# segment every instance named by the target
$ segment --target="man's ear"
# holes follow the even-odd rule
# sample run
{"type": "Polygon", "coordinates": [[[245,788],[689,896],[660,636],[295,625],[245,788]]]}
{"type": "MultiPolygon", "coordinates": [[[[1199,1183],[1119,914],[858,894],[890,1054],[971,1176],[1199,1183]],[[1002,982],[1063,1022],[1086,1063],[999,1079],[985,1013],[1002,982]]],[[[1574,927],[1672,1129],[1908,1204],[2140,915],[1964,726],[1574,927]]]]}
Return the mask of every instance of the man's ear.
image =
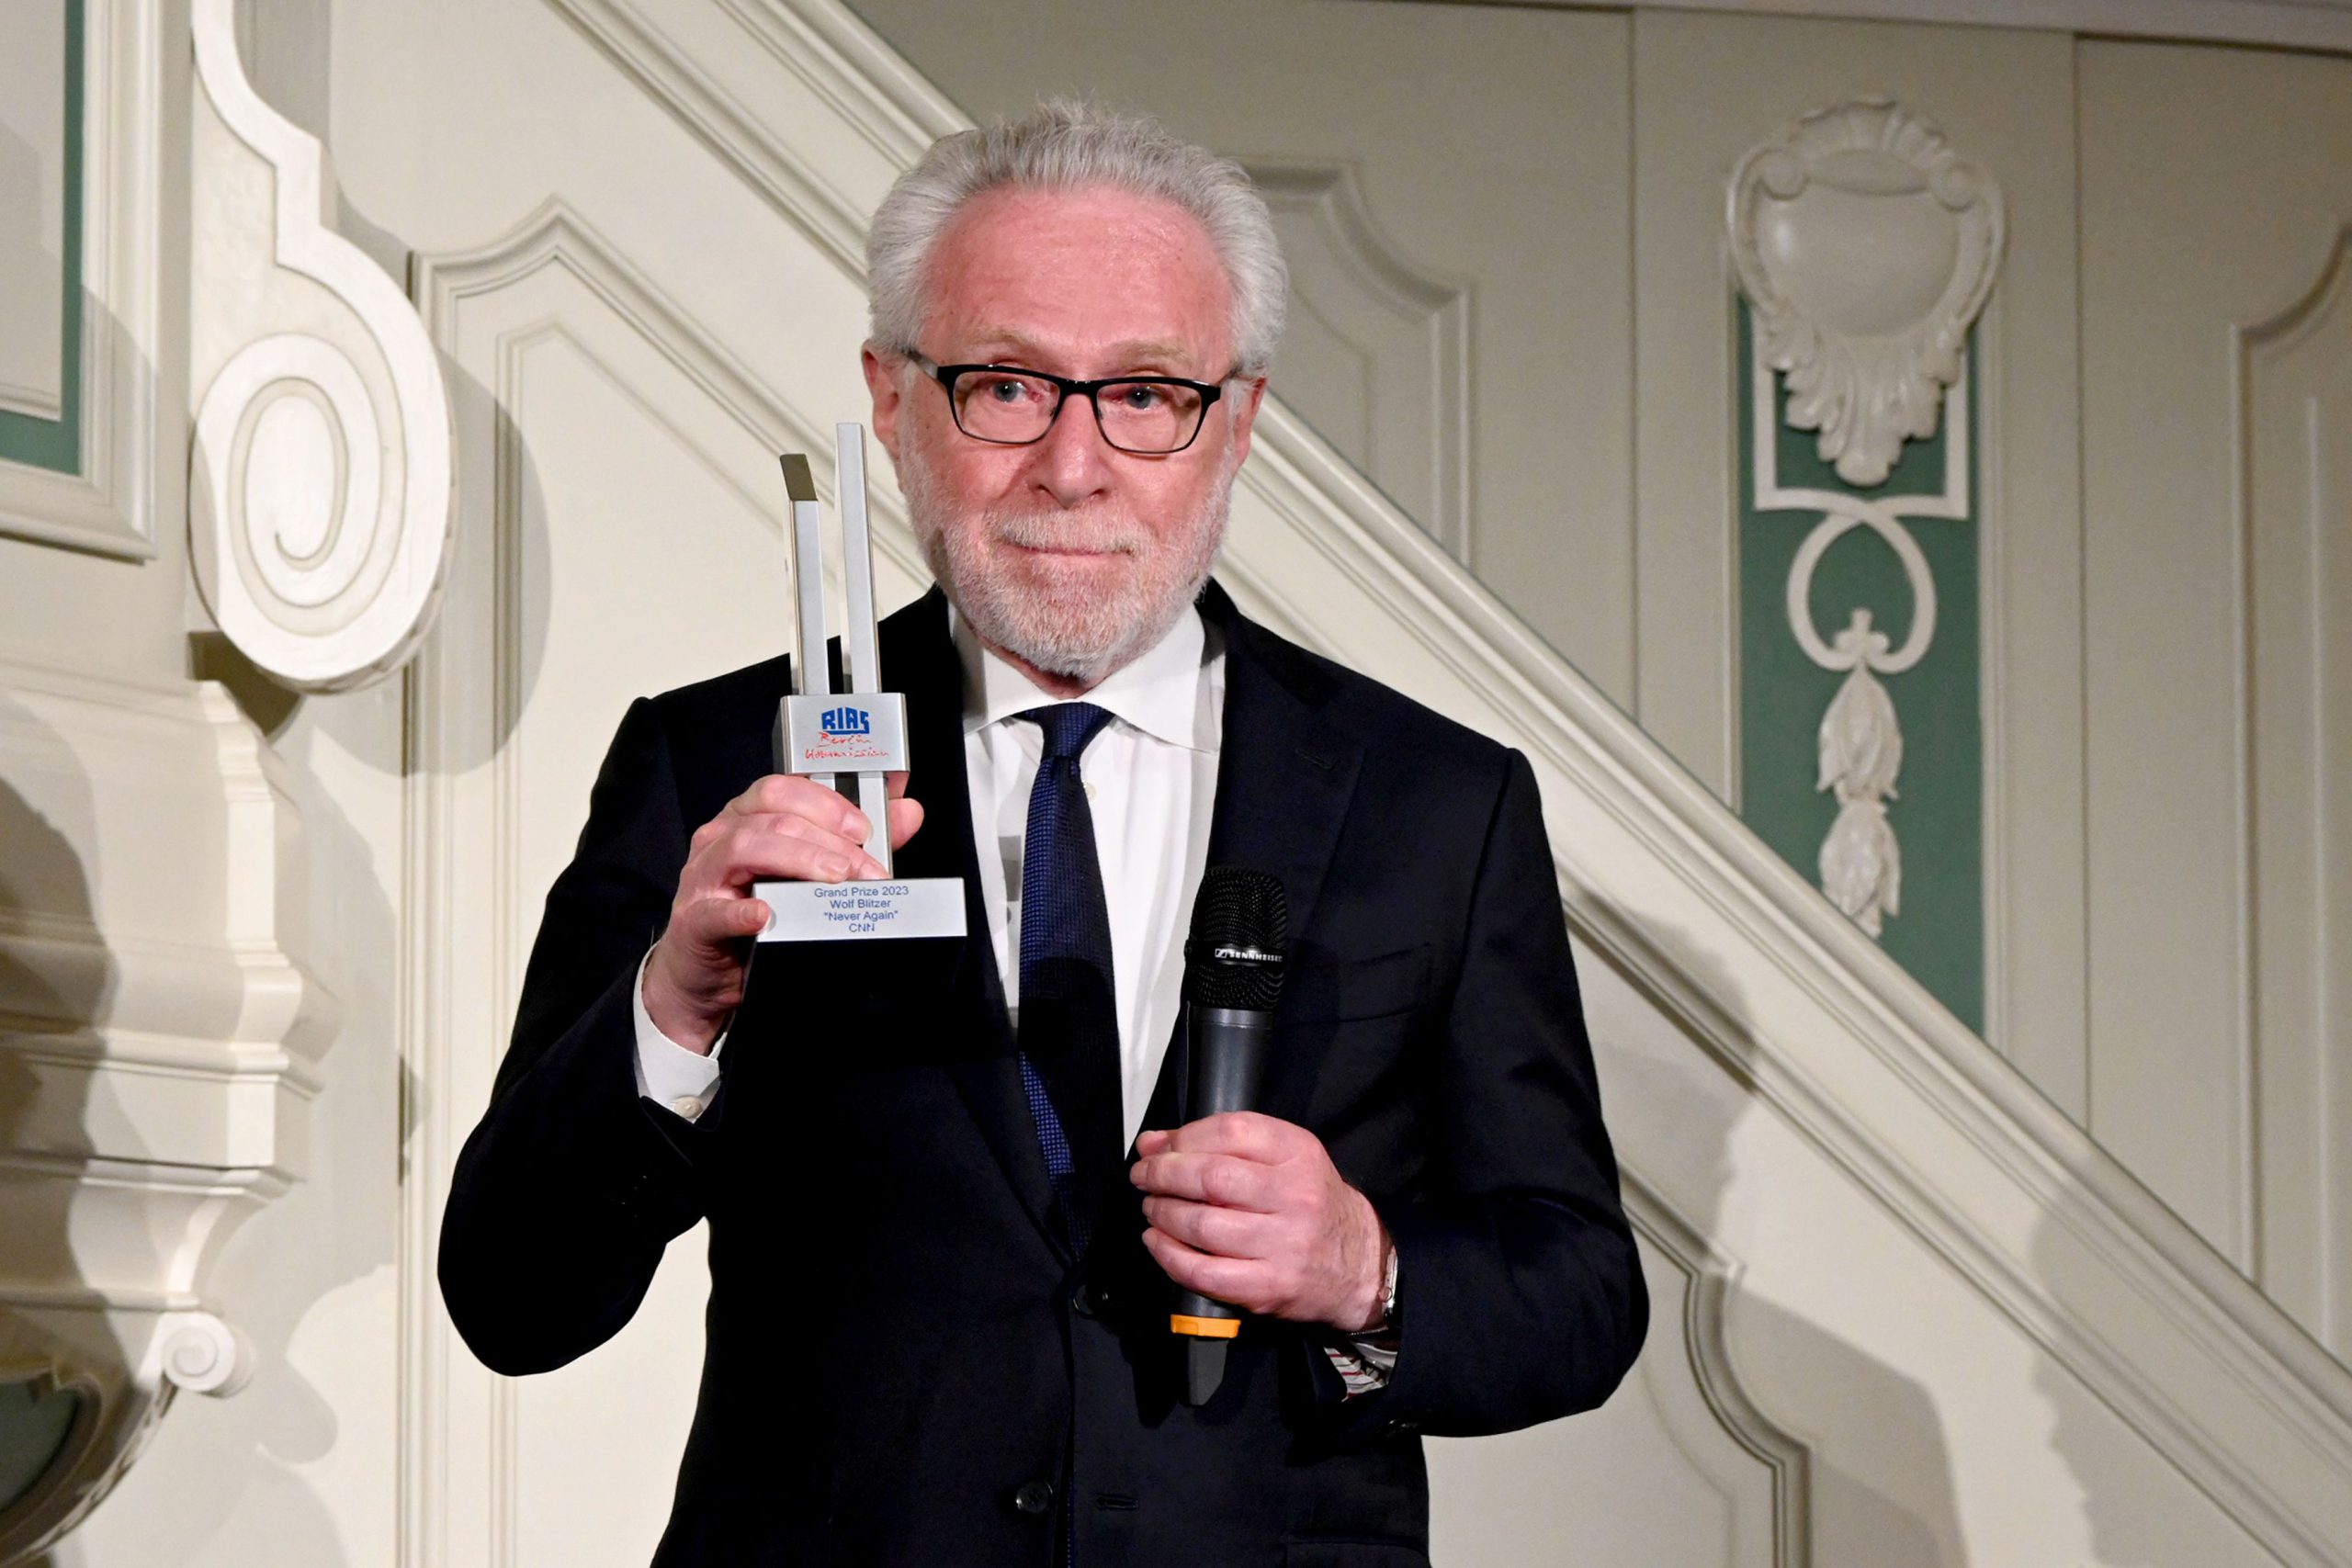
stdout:
{"type": "Polygon", "coordinates": [[[861,351],[861,365],[872,400],[872,428],[876,440],[896,464],[898,457],[897,426],[903,401],[903,380],[894,358],[883,355],[870,342],[861,351]]]}
{"type": "Polygon", "coordinates": [[[1229,399],[1235,404],[1232,415],[1232,463],[1237,469],[1248,455],[1255,421],[1268,386],[1265,377],[1257,377],[1250,379],[1241,390],[1229,399]]]}

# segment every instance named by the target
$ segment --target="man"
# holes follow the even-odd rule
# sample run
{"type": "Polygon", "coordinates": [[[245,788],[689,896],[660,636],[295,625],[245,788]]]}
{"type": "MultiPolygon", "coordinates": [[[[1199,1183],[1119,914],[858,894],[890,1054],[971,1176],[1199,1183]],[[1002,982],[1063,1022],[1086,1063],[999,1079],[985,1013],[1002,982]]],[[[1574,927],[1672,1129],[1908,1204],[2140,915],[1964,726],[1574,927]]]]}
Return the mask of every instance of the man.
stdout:
{"type": "Polygon", "coordinates": [[[961,877],[971,934],[949,974],[869,942],[835,955],[748,945],[767,917],[752,882],[876,875],[858,809],[809,779],[768,775],[766,730],[787,674],[780,660],[633,705],[599,777],[577,856],[553,889],[492,1105],[461,1156],[442,1239],[444,1293],[461,1333],[490,1366],[515,1374],[559,1365],[609,1337],[635,1309],[668,1239],[707,1216],[712,1279],[701,1399],[658,1563],[1399,1564],[1426,1562],[1427,1492],[1418,1435],[1495,1432],[1598,1404],[1637,1351],[1647,1307],[1603,1126],[1533,781],[1522,759],[1250,624],[1207,579],[1279,327],[1284,278],[1264,208],[1238,170],[1146,123],[1055,104],[1017,123],[943,140],[885,200],[870,239],[875,333],[864,355],[876,437],[892,457],[939,589],[883,625],[884,682],[908,694],[912,769],[888,806],[899,874],[961,877]],[[1285,886],[1293,929],[1261,1111],[1175,1124],[1181,947],[1195,886],[1211,863],[1270,872],[1285,886]],[[1167,1318],[1178,1285],[1249,1309],[1217,1393],[1193,1408],[1167,1318]]]}

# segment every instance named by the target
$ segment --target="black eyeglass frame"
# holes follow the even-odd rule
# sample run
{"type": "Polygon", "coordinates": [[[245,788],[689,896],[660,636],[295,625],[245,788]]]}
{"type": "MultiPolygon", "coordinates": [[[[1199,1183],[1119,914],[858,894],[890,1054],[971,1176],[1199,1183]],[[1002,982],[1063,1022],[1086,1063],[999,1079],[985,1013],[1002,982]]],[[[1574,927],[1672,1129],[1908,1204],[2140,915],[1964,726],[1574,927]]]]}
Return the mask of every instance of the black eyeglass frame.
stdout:
{"type": "Polygon", "coordinates": [[[948,400],[950,415],[961,434],[986,444],[1016,447],[1037,444],[1046,438],[1074,393],[1089,402],[1101,436],[1113,449],[1136,456],[1166,457],[1183,452],[1195,443],[1205,424],[1209,408],[1221,398],[1225,383],[1238,378],[1238,369],[1217,383],[1205,383],[1181,378],[1141,375],[1124,375],[1088,380],[1075,379],[1024,367],[994,364],[940,365],[912,348],[902,350],[905,358],[940,384],[948,400]],[[1043,430],[1025,441],[1014,441],[978,434],[964,425],[956,396],[955,383],[967,374],[988,372],[1042,380],[1057,388],[1057,401],[1043,430]],[[1134,385],[1180,387],[1197,392],[1202,400],[1194,429],[1182,445],[1165,449],[1127,447],[1110,436],[1102,420],[1099,393],[1105,388],[1134,385]]]}

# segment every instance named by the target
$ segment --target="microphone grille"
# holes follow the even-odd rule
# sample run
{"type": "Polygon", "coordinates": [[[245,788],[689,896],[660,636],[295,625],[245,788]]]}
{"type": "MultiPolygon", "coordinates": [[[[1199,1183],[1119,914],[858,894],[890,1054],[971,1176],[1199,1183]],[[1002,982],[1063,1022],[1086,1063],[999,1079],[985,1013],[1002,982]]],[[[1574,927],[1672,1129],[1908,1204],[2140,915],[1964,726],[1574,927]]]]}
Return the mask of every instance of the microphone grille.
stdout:
{"type": "Polygon", "coordinates": [[[1184,1000],[1200,1006],[1271,1011],[1280,996],[1288,936],[1287,903],[1280,879],[1271,874],[1240,867],[1217,866],[1205,871],[1196,896],[1185,953],[1184,1000]]]}

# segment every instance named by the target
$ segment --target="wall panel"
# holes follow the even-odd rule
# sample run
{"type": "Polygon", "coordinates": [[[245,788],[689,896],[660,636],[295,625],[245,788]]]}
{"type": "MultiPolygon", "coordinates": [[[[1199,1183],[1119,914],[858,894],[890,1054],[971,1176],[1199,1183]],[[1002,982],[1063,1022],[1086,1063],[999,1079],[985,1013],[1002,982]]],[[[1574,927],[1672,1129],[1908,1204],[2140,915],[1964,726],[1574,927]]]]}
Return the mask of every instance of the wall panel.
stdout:
{"type": "MultiPolygon", "coordinates": [[[[2007,206],[2007,250],[1974,343],[1980,473],[1977,502],[1984,761],[1985,1035],[2057,1102],[2079,1115],[2083,1105],[2079,643],[2073,330],[2075,299],[2071,45],[2061,36],[2012,31],[1642,11],[1635,23],[1636,279],[1640,683],[1637,712],[1645,727],[1718,795],[1737,800],[1740,669],[1735,634],[1743,615],[1781,612],[1737,603],[1732,528],[1739,512],[1737,314],[1723,236],[1725,186],[1739,157],[1802,115],[1852,97],[1883,96],[1934,127],[2001,184],[2007,206]]],[[[1819,709],[1786,720],[1809,727],[1819,709]]]]}
{"type": "Polygon", "coordinates": [[[2336,836],[2322,829],[2322,794],[2343,789],[2346,754],[2315,749],[2326,682],[2342,668],[2310,615],[2332,599],[2332,556],[2310,550],[2336,512],[2329,375],[2343,358],[2341,315],[2317,309],[2308,346],[2291,355],[2272,327],[2322,299],[2352,206],[2352,62],[2271,53],[2086,41],[2080,48],[2082,146],[2085,615],[2092,1130],[2244,1269],[2271,1279],[2306,1313],[2318,1312],[2316,1248],[2341,1253],[2342,1216],[2322,1217],[2317,1083],[2344,1075],[2341,1048],[2311,1015],[2314,904],[2298,895],[2278,863],[2320,868],[2336,836]]]}

